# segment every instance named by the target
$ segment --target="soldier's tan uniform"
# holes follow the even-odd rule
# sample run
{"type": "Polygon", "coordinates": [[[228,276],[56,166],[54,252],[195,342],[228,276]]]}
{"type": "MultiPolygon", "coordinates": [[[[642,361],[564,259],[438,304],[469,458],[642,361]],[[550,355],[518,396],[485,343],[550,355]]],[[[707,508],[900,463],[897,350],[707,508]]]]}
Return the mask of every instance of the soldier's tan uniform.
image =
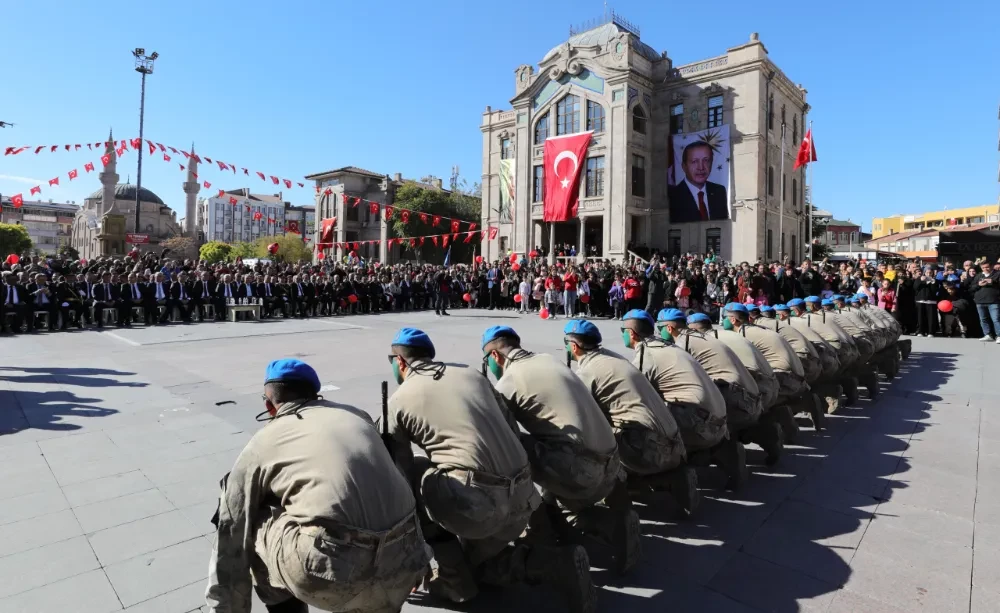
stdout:
{"type": "Polygon", "coordinates": [[[645,376],[623,357],[602,348],[587,352],[579,360],[577,373],[587,386],[612,425],[618,444],[621,462],[629,472],[639,475],[653,475],[678,467],[686,460],[686,453],[676,421],[660,395],[645,376]]]}
{"type": "Polygon", "coordinates": [[[757,422],[761,412],[761,397],[757,382],[752,374],[743,364],[731,348],[718,338],[718,331],[698,332],[691,329],[683,329],[675,339],[676,346],[685,350],[697,361],[722,394],[726,408],[727,426],[731,432],[735,433],[757,422]]]}
{"type": "Polygon", "coordinates": [[[486,379],[473,370],[417,360],[410,364],[409,374],[389,400],[389,431],[395,442],[395,460],[419,487],[420,498],[429,518],[448,532],[461,538],[471,565],[475,566],[499,552],[522,532],[532,512],[540,501],[532,483],[528,459],[502,403],[486,379]],[[426,452],[428,463],[413,461],[411,442],[426,452]]]}
{"type": "Polygon", "coordinates": [[[780,323],[790,325],[798,331],[810,342],[817,351],[821,361],[822,367],[821,378],[832,379],[841,368],[838,349],[824,339],[814,328],[810,327],[806,318],[791,316],[780,323]]]}
{"type": "Polygon", "coordinates": [[[749,323],[741,328],[740,333],[745,331],[745,335],[764,356],[773,369],[779,384],[779,403],[784,402],[799,395],[808,390],[803,366],[791,346],[777,332],[749,323]]]}
{"type": "Polygon", "coordinates": [[[514,349],[508,355],[503,374],[495,388],[505,398],[508,409],[529,435],[521,437],[531,463],[533,479],[542,487],[544,493],[552,492],[568,509],[576,510],[604,499],[613,489],[620,470],[616,439],[611,426],[587,388],[572,371],[549,354],[534,354],[521,349],[514,349]]]}
{"type": "Polygon", "coordinates": [[[710,376],[693,357],[682,349],[658,339],[651,338],[642,342],[637,349],[632,362],[654,386],[667,404],[680,430],[686,451],[690,452],[713,447],[726,436],[726,401],[710,376]]]}
{"type": "Polygon", "coordinates": [[[218,613],[249,613],[251,609],[251,573],[258,595],[265,604],[278,604],[293,597],[324,611],[356,610],[397,613],[428,564],[410,487],[395,467],[369,416],[359,409],[319,401],[287,403],[278,408],[277,417],[254,435],[225,479],[218,512],[218,525],[206,598],[211,611],[218,613]]]}
{"type": "Polygon", "coordinates": [[[805,378],[807,382],[811,383],[817,380],[823,371],[823,364],[818,351],[804,334],[787,323],[779,320],[764,317],[758,319],[754,323],[779,334],[788,344],[792,348],[802,365],[805,378]]]}
{"type": "Polygon", "coordinates": [[[827,317],[828,313],[822,312],[804,313],[798,317],[815,331],[829,344],[837,350],[841,366],[841,374],[851,368],[859,358],[859,353],[853,338],[836,323],[832,317],[827,317]]]}
{"type": "Polygon", "coordinates": [[[762,408],[765,411],[775,404],[778,396],[779,385],[773,369],[765,357],[754,345],[751,341],[744,337],[742,333],[723,329],[717,330],[718,340],[730,348],[744,366],[754,378],[758,386],[762,408]]]}

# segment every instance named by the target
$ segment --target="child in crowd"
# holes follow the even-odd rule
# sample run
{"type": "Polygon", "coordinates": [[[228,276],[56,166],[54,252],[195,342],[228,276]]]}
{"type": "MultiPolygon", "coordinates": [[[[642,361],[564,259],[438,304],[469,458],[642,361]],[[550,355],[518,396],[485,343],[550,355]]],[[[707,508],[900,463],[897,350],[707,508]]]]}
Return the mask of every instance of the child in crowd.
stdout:
{"type": "Polygon", "coordinates": [[[519,285],[518,292],[520,296],[520,312],[527,313],[529,308],[531,289],[531,285],[525,275],[522,279],[519,285]]]}

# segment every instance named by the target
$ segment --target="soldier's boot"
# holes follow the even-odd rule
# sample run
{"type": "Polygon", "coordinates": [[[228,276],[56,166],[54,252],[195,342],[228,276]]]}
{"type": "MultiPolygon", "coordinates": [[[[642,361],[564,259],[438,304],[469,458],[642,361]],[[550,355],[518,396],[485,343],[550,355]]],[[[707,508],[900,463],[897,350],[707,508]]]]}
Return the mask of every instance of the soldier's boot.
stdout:
{"type": "Polygon", "coordinates": [[[903,339],[898,341],[900,356],[902,360],[907,360],[911,352],[912,348],[912,339],[903,339]]]}
{"type": "Polygon", "coordinates": [[[665,476],[668,489],[678,507],[677,519],[685,519],[691,517],[696,511],[701,501],[697,480],[697,473],[693,467],[684,465],[668,472],[665,476]]]}
{"type": "Polygon", "coordinates": [[[783,435],[783,443],[794,444],[797,439],[799,432],[799,428],[794,416],[794,410],[790,404],[782,404],[772,408],[771,412],[774,416],[775,420],[780,424],[783,435]]]}
{"type": "Polygon", "coordinates": [[[746,453],[744,445],[734,437],[729,437],[721,442],[713,450],[713,459],[715,463],[727,476],[726,490],[737,491],[748,481],[749,473],[746,464],[746,453]]]}
{"type": "Polygon", "coordinates": [[[762,448],[766,455],[764,463],[768,466],[774,466],[779,461],[783,451],[784,438],[781,426],[774,419],[770,412],[763,415],[756,425],[752,427],[748,433],[750,440],[762,448]]]}
{"type": "Polygon", "coordinates": [[[472,600],[478,593],[478,587],[472,573],[458,539],[454,538],[449,540],[430,543],[437,565],[424,581],[424,590],[433,596],[457,603],[463,603],[472,600]]]}
{"type": "Polygon", "coordinates": [[[825,419],[826,411],[825,402],[818,393],[808,393],[805,399],[812,423],[815,431],[818,432],[825,429],[825,419]]]}
{"type": "Polygon", "coordinates": [[[857,403],[859,397],[858,384],[858,379],[854,377],[847,377],[842,382],[844,393],[845,403],[844,401],[844,406],[850,407],[857,403]]]}
{"type": "Polygon", "coordinates": [[[272,605],[265,605],[266,610],[270,613],[309,613],[309,608],[307,604],[293,597],[280,603],[272,605]]]}
{"type": "Polygon", "coordinates": [[[562,547],[540,546],[531,548],[526,560],[525,577],[529,583],[550,585],[555,588],[564,596],[568,609],[572,613],[595,613],[597,606],[597,592],[590,575],[590,561],[585,549],[580,546],[566,546],[562,547]]]}
{"type": "Polygon", "coordinates": [[[880,394],[880,385],[876,371],[873,369],[859,377],[859,383],[863,384],[867,392],[869,399],[873,400],[877,399],[880,394]]]}
{"type": "Polygon", "coordinates": [[[616,572],[623,574],[632,569],[638,562],[641,556],[640,524],[638,513],[634,510],[625,481],[618,481],[615,487],[605,500],[605,504],[612,512],[614,519],[609,541],[612,551],[616,572]]]}

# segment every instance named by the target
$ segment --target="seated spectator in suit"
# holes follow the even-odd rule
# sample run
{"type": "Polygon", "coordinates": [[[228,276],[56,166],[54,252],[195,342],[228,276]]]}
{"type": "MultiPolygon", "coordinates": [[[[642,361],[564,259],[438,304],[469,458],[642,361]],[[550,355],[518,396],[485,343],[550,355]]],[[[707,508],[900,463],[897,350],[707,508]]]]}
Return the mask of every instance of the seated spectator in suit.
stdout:
{"type": "Polygon", "coordinates": [[[33,323],[32,304],[24,287],[17,283],[18,278],[12,271],[4,271],[2,277],[3,283],[0,287],[0,334],[7,327],[11,332],[20,333],[23,322],[27,321],[29,332],[33,331],[33,323]],[[7,314],[13,314],[12,323],[8,324],[7,314]]]}
{"type": "Polygon", "coordinates": [[[172,310],[173,302],[170,297],[169,286],[164,277],[164,273],[158,272],[153,277],[153,281],[147,285],[144,303],[144,312],[146,325],[150,325],[155,319],[159,325],[166,324],[172,310]],[[160,306],[164,308],[163,314],[158,313],[160,306]]]}
{"type": "Polygon", "coordinates": [[[222,281],[215,290],[217,298],[222,305],[222,309],[217,311],[217,320],[220,312],[222,316],[221,319],[226,319],[226,309],[230,303],[235,304],[238,294],[238,286],[233,281],[232,274],[225,274],[222,281]]]}
{"type": "Polygon", "coordinates": [[[186,273],[182,272],[176,275],[176,280],[172,282],[169,288],[169,296],[172,303],[173,307],[177,309],[182,320],[189,323],[191,319],[192,298],[191,297],[191,286],[188,281],[186,273]]]}
{"type": "Polygon", "coordinates": [[[119,304],[119,322],[126,327],[130,327],[132,322],[132,311],[133,307],[141,307],[145,310],[144,304],[145,294],[145,284],[140,282],[137,273],[133,272],[127,275],[126,282],[122,284],[119,290],[120,303],[119,304]]]}
{"type": "MultiPolygon", "coordinates": [[[[60,311],[63,310],[55,294],[54,288],[49,285],[46,275],[42,273],[37,273],[34,277],[34,281],[26,286],[27,292],[31,298],[32,302],[32,319],[38,312],[44,312],[48,314],[48,327],[49,331],[55,331],[60,311]]],[[[64,319],[68,319],[68,306],[64,314],[64,319]]]]}
{"type": "Polygon", "coordinates": [[[195,281],[191,287],[192,303],[192,309],[197,315],[199,321],[203,321],[204,313],[202,307],[205,305],[212,305],[214,309],[215,321],[222,321],[224,314],[225,302],[219,298],[216,292],[217,284],[213,279],[211,271],[206,270],[201,273],[199,280],[195,281]]]}
{"type": "Polygon", "coordinates": [[[76,285],[75,275],[70,274],[65,276],[56,274],[53,278],[55,285],[55,294],[60,307],[64,313],[60,329],[65,330],[70,322],[70,313],[72,315],[76,325],[79,329],[83,329],[84,311],[85,309],[77,290],[76,285]]]}
{"type": "MultiPolygon", "coordinates": [[[[117,309],[121,301],[119,287],[113,283],[113,276],[111,272],[104,272],[102,276],[101,282],[93,284],[88,290],[91,294],[93,298],[94,319],[98,328],[103,328],[104,312],[105,309],[117,309]]],[[[123,327],[125,322],[119,310],[118,317],[117,327],[123,327]]]]}

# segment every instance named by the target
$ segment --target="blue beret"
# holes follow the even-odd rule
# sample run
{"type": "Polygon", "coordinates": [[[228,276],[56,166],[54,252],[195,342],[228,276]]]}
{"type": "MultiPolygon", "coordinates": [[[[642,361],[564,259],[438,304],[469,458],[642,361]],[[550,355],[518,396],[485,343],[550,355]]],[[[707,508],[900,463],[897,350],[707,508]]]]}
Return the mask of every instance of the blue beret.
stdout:
{"type": "Polygon", "coordinates": [[[775,309],[770,306],[766,305],[762,305],[759,307],[759,311],[763,313],[764,312],[769,312],[774,310],[775,309]]]}
{"type": "Polygon", "coordinates": [[[868,299],[868,295],[864,293],[859,293],[853,297],[853,301],[859,301],[863,299],[866,300],[868,299]]]}
{"type": "Polygon", "coordinates": [[[657,321],[662,322],[685,321],[686,317],[681,310],[674,308],[666,308],[659,311],[657,315],[657,321]]]}
{"type": "Polygon", "coordinates": [[[747,312],[759,311],[762,309],[759,307],[755,304],[747,304],[746,307],[747,312]]]}
{"type": "Polygon", "coordinates": [[[773,307],[774,312],[775,311],[789,311],[790,309],[788,305],[782,304],[778,304],[773,307]]]}
{"type": "MultiPolygon", "coordinates": [[[[806,298],[805,297],[805,302],[808,303],[821,303],[821,298],[818,296],[810,296],[806,298]]],[[[791,301],[787,304],[791,305],[791,301]]]]}
{"type": "Polygon", "coordinates": [[[435,350],[433,344],[427,334],[419,329],[406,327],[399,330],[390,345],[397,346],[403,346],[427,349],[430,351],[430,358],[435,357],[435,350]]]}
{"type": "Polygon", "coordinates": [[[806,302],[802,299],[798,298],[792,298],[794,299],[788,301],[787,304],[788,307],[796,307],[801,306],[806,302]]]}
{"type": "Polygon", "coordinates": [[[482,348],[485,348],[488,344],[497,339],[503,337],[511,337],[519,341],[520,339],[519,335],[509,326],[492,326],[484,331],[482,338],[482,348]]]}
{"type": "Polygon", "coordinates": [[[730,312],[748,313],[748,309],[744,304],[736,302],[732,302],[725,305],[724,310],[730,312]]]}
{"type": "Polygon", "coordinates": [[[584,320],[570,320],[564,327],[563,334],[572,335],[576,335],[590,338],[600,343],[602,339],[599,329],[591,322],[584,320]]]}
{"type": "Polygon", "coordinates": [[[644,309],[632,309],[625,314],[622,318],[623,321],[632,320],[642,320],[653,326],[655,323],[652,317],[644,309]]]}
{"type": "Polygon", "coordinates": [[[834,306],[835,302],[831,299],[823,299],[821,302],[821,306],[834,306]]]}
{"type": "Polygon", "coordinates": [[[831,297],[832,300],[837,301],[841,301],[845,300],[845,296],[838,294],[836,294],[831,297]]]}
{"type": "Polygon", "coordinates": [[[703,313],[694,313],[687,318],[687,322],[690,324],[697,323],[712,323],[711,318],[707,314],[703,313]]]}
{"type": "Polygon", "coordinates": [[[271,361],[266,369],[265,376],[265,384],[280,382],[290,382],[295,381],[309,383],[318,395],[321,386],[319,378],[315,370],[307,364],[297,359],[288,358],[271,361]]]}

